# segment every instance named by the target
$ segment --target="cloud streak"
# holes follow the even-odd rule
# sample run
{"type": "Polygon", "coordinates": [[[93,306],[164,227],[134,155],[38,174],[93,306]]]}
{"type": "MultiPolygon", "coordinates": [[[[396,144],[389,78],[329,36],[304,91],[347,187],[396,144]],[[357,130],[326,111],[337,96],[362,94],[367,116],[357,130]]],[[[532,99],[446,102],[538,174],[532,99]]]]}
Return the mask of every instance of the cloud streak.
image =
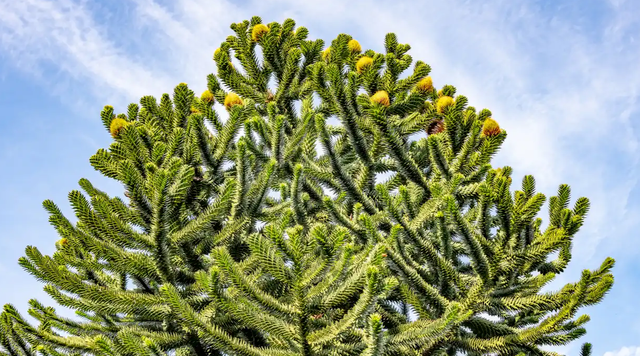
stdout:
{"type": "Polygon", "coordinates": [[[624,347],[616,351],[610,351],[605,353],[604,356],[640,356],[640,347],[624,347]]]}
{"type": "Polygon", "coordinates": [[[167,76],[153,70],[154,60],[141,61],[119,49],[114,41],[104,35],[104,29],[85,5],[69,0],[52,1],[28,0],[17,2],[2,0],[0,6],[4,9],[0,16],[0,31],[2,35],[0,42],[16,66],[37,76],[48,84],[65,100],[73,100],[68,98],[69,91],[80,96],[84,90],[89,89],[93,95],[102,99],[113,100],[139,97],[162,88],[170,88],[173,83],[167,76]],[[46,78],[42,73],[53,69],[57,74],[47,73],[46,78]]]}

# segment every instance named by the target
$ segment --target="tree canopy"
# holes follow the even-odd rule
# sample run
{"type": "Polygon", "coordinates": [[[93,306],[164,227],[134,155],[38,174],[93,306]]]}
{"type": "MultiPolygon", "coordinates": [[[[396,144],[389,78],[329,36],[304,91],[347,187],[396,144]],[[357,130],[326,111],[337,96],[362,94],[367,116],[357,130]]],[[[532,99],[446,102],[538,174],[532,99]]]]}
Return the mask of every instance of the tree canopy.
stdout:
{"type": "MultiPolygon", "coordinates": [[[[158,100],[148,95],[119,115],[108,105],[100,113],[105,128],[113,137],[113,144],[92,156],[89,163],[105,176],[123,183],[125,198],[110,196],[83,178],[68,198],[78,221],[74,225],[51,200],[43,203],[60,238],[53,256],[46,256],[30,245],[19,265],[45,285],[45,290],[59,305],[76,310],[77,319],[62,318],[54,309],[31,299],[29,313],[37,321],[35,326],[7,304],[0,319],[0,355],[387,355],[553,355],[545,346],[564,345],[584,335],[588,315],[577,315],[580,308],[598,303],[613,285],[612,258],[557,291],[542,291],[570,263],[573,240],[589,210],[589,199],[579,198],[571,205],[569,185],[562,185],[550,199],[546,226],[538,215],[547,197],[536,191],[534,176],[524,176],[520,190],[512,190],[512,167],[493,168],[490,162],[508,136],[488,109],[477,110],[449,84],[437,89],[429,76],[430,66],[409,56],[410,45],[399,43],[394,33],[385,36],[383,53],[365,49],[350,35],[340,34],[327,47],[322,39],[308,40],[308,30],[291,20],[264,25],[259,17],[230,26],[234,32],[213,54],[218,73],[208,75],[208,88],[199,98],[184,82],[158,100]]],[[[590,344],[585,344],[581,353],[590,354],[590,344]]]]}

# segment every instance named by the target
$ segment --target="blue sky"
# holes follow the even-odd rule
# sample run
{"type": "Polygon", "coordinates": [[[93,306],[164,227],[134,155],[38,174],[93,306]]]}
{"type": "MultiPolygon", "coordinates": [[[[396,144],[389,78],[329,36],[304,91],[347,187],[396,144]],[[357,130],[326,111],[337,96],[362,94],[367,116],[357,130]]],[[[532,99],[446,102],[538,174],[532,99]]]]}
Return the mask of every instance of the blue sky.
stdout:
{"type": "MultiPolygon", "coordinates": [[[[640,291],[640,187],[638,98],[640,86],[640,2],[632,0],[518,1],[513,0],[465,1],[352,1],[326,0],[315,2],[288,0],[237,1],[213,0],[139,0],[102,2],[71,0],[0,0],[0,182],[0,303],[11,303],[26,311],[26,299],[33,297],[48,301],[39,284],[18,267],[17,262],[27,244],[38,246],[44,253],[52,253],[57,237],[40,203],[51,198],[72,218],[66,197],[83,176],[111,194],[121,195],[121,187],[94,172],[87,159],[99,148],[108,146],[111,138],[101,125],[98,112],[108,103],[121,112],[144,95],[158,96],[184,81],[197,92],[205,90],[206,75],[215,71],[211,53],[231,32],[228,24],[260,15],[266,23],[291,18],[309,29],[312,37],[331,41],[338,33],[350,33],[366,48],[382,51],[384,34],[395,31],[401,43],[411,43],[411,55],[430,64],[435,85],[453,84],[477,108],[488,108],[510,135],[493,165],[512,165],[516,182],[525,174],[535,175],[539,191],[552,196],[561,182],[571,185],[573,198],[588,196],[593,207],[578,237],[571,267],[553,286],[576,280],[583,268],[597,268],[606,255],[616,258],[615,287],[602,304],[583,310],[593,317],[584,340],[594,343],[594,355],[621,356],[640,355],[640,312],[635,304],[640,291]]],[[[578,344],[557,349],[563,353],[578,354],[578,344]]]]}

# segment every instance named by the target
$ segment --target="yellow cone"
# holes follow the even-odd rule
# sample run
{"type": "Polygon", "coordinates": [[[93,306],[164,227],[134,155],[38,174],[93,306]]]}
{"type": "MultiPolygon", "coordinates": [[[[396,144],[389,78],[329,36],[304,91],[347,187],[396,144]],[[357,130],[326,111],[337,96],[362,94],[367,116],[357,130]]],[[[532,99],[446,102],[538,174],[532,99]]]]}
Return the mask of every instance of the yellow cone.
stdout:
{"type": "Polygon", "coordinates": [[[224,106],[225,106],[227,110],[236,105],[242,105],[243,103],[242,99],[236,94],[234,93],[229,93],[225,98],[224,102],[224,106]]]}
{"type": "Polygon", "coordinates": [[[372,104],[379,104],[385,106],[389,106],[390,102],[388,94],[386,91],[377,91],[370,99],[372,104]]]}
{"type": "Polygon", "coordinates": [[[362,48],[358,41],[354,39],[353,39],[348,42],[348,47],[350,51],[356,53],[360,53],[362,50],[362,48]]]}
{"type": "Polygon", "coordinates": [[[213,94],[208,90],[206,90],[202,93],[201,98],[201,100],[206,103],[209,104],[213,103],[215,99],[213,94]]]}
{"type": "Polygon", "coordinates": [[[498,135],[501,131],[501,129],[499,125],[495,120],[491,118],[487,118],[484,122],[482,130],[483,135],[486,136],[490,137],[498,135]]]}
{"type": "Polygon", "coordinates": [[[263,24],[258,24],[253,27],[251,36],[253,41],[259,41],[265,33],[269,32],[269,27],[263,24]]]}
{"type": "Polygon", "coordinates": [[[369,67],[373,64],[373,59],[370,57],[364,56],[359,59],[356,64],[356,70],[358,73],[362,73],[363,70],[369,67]]]}
{"type": "Polygon", "coordinates": [[[436,107],[438,113],[443,113],[446,108],[451,106],[455,103],[454,102],[453,98],[449,96],[442,96],[437,100],[436,107]]]}
{"type": "Polygon", "coordinates": [[[111,121],[110,126],[110,132],[112,136],[112,137],[117,138],[120,134],[123,128],[130,124],[125,120],[121,118],[116,118],[111,121]]]}
{"type": "Polygon", "coordinates": [[[420,92],[424,92],[423,93],[431,91],[433,88],[433,84],[432,79],[429,75],[419,81],[416,85],[416,89],[420,92]]]}
{"type": "Polygon", "coordinates": [[[325,49],[322,53],[322,59],[326,61],[331,52],[331,47],[329,47],[325,49]]]}

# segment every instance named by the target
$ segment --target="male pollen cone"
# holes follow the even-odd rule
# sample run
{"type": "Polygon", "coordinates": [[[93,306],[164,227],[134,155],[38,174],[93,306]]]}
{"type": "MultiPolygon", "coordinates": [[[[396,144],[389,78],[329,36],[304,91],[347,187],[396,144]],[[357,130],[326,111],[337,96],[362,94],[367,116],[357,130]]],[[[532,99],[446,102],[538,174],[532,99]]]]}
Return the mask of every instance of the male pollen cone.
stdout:
{"type": "Polygon", "coordinates": [[[416,89],[420,92],[425,93],[431,91],[433,88],[433,84],[432,79],[429,75],[419,81],[416,85],[416,89]]]}
{"type": "Polygon", "coordinates": [[[234,93],[230,93],[225,97],[224,104],[225,108],[228,110],[232,107],[236,105],[242,105],[243,103],[242,99],[236,94],[234,93]]]}
{"type": "Polygon", "coordinates": [[[322,58],[323,60],[327,60],[329,55],[330,55],[331,51],[331,47],[329,47],[325,49],[322,53],[322,58]]]}
{"type": "Polygon", "coordinates": [[[111,121],[109,130],[113,138],[117,138],[124,127],[125,127],[130,124],[125,120],[121,118],[116,118],[111,121]]]}
{"type": "Polygon", "coordinates": [[[362,73],[363,70],[369,67],[373,64],[373,60],[371,57],[365,56],[359,59],[356,64],[356,69],[358,73],[362,73]]]}
{"type": "Polygon", "coordinates": [[[360,44],[357,40],[353,39],[351,39],[348,43],[348,47],[351,52],[357,53],[361,52],[362,48],[360,44]]]}
{"type": "Polygon", "coordinates": [[[251,36],[253,41],[259,41],[265,33],[269,32],[269,27],[263,24],[258,24],[253,27],[251,36]]]}
{"type": "Polygon", "coordinates": [[[370,99],[372,104],[379,104],[385,106],[389,106],[390,102],[388,94],[386,91],[377,91],[370,99]]]}
{"type": "Polygon", "coordinates": [[[214,97],[213,92],[212,94],[209,90],[205,90],[202,94],[201,96],[201,100],[206,103],[209,104],[213,103],[215,98],[214,97]]]}
{"type": "Polygon", "coordinates": [[[437,100],[436,107],[438,113],[443,113],[445,108],[446,108],[453,105],[454,101],[452,97],[448,96],[442,96],[437,100]]]}
{"type": "Polygon", "coordinates": [[[427,134],[430,135],[434,135],[442,132],[445,130],[445,126],[444,121],[440,119],[441,120],[436,120],[431,122],[428,126],[426,130],[427,134]]]}
{"type": "Polygon", "coordinates": [[[484,122],[482,130],[483,135],[485,136],[492,137],[498,135],[501,131],[501,129],[499,125],[495,120],[491,118],[487,118],[484,122]]]}

